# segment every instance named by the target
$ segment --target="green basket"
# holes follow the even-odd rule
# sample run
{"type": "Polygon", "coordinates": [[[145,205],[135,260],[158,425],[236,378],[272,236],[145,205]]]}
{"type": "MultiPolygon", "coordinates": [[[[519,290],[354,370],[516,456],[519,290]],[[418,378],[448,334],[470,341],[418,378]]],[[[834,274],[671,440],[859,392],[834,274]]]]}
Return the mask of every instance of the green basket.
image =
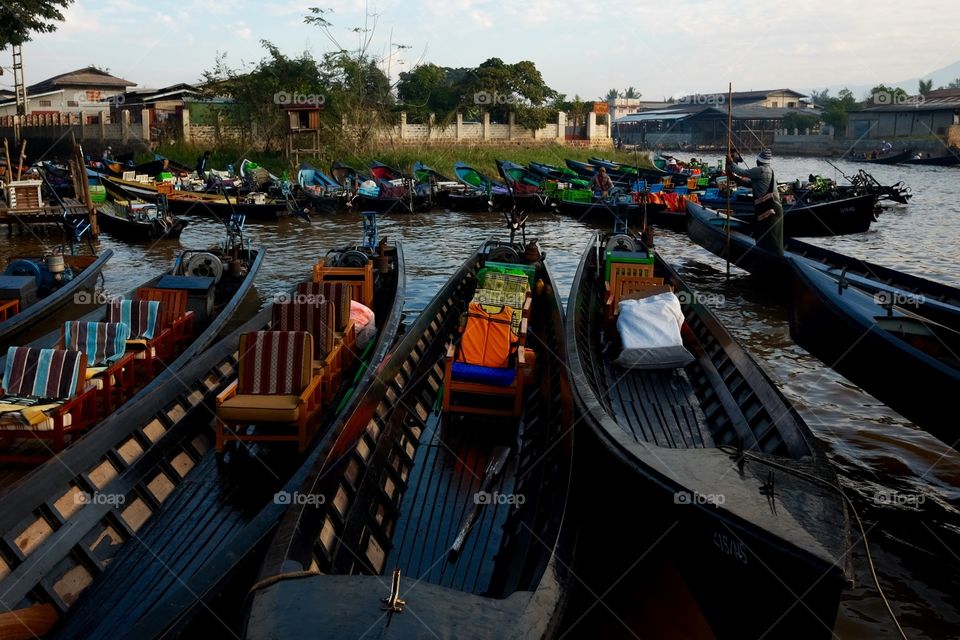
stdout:
{"type": "Polygon", "coordinates": [[[486,261],[484,267],[478,271],[478,280],[481,286],[484,286],[487,273],[499,273],[512,275],[525,276],[528,278],[530,287],[533,288],[535,283],[536,269],[533,265],[499,263],[500,262],[486,261]]]}
{"type": "Polygon", "coordinates": [[[608,283],[610,280],[611,264],[615,262],[618,263],[644,264],[654,265],[654,254],[645,252],[606,251],[605,268],[605,279],[608,283]]]}
{"type": "Polygon", "coordinates": [[[560,200],[565,202],[590,203],[593,201],[593,192],[587,189],[569,189],[558,192],[560,193],[560,200]]]}
{"type": "Polygon", "coordinates": [[[91,202],[98,204],[103,204],[106,200],[106,188],[102,185],[90,185],[89,190],[91,202]]]}

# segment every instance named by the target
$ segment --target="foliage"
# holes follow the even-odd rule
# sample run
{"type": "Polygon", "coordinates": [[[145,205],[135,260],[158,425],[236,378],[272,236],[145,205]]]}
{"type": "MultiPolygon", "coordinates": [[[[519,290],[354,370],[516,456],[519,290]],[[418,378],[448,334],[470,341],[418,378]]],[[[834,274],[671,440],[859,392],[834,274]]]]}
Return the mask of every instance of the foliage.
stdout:
{"type": "Polygon", "coordinates": [[[933,90],[933,80],[931,79],[926,80],[920,79],[918,85],[918,93],[923,96],[933,90]]]}
{"type": "Polygon", "coordinates": [[[807,129],[814,130],[820,121],[819,117],[815,115],[799,113],[800,112],[788,112],[783,119],[783,127],[789,130],[798,130],[802,132],[807,129]]]}
{"type": "Polygon", "coordinates": [[[891,104],[902,104],[906,102],[909,96],[905,90],[899,87],[895,88],[888,87],[884,84],[880,84],[871,89],[864,102],[878,105],[891,104]]]}
{"type": "Polygon", "coordinates": [[[848,111],[857,106],[857,102],[852,93],[852,92],[845,88],[838,93],[837,97],[828,97],[824,106],[824,112],[821,118],[825,123],[840,131],[845,127],[848,119],[848,111]]]}
{"type": "Polygon", "coordinates": [[[960,76],[949,83],[946,88],[951,89],[960,89],[960,76]]]}
{"type": "Polygon", "coordinates": [[[641,93],[634,88],[636,87],[630,86],[623,92],[623,97],[629,99],[638,99],[641,97],[641,93]]]}
{"type": "Polygon", "coordinates": [[[18,0],[14,2],[0,2],[0,51],[4,50],[9,46],[17,46],[29,41],[33,33],[46,33],[56,31],[57,23],[65,20],[62,12],[73,0],[18,0]]]}
{"type": "Polygon", "coordinates": [[[621,96],[617,89],[611,87],[608,91],[605,97],[602,97],[601,100],[612,101],[610,100],[615,100],[621,96]]]}

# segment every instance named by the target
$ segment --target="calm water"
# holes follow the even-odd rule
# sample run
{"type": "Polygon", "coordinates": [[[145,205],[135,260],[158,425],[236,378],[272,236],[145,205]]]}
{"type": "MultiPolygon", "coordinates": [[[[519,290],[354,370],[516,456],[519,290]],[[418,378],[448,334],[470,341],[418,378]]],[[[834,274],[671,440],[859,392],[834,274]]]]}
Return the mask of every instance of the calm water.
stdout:
{"type": "MultiPolygon", "coordinates": [[[[831,370],[790,341],[786,308],[773,296],[756,291],[748,275],[733,267],[733,277],[727,282],[724,262],[674,232],[658,231],[657,242],[661,254],[676,266],[693,289],[719,294],[714,311],[767,370],[825,444],[866,525],[879,577],[907,633],[913,638],[960,638],[960,456],[831,370]],[[918,496],[919,507],[877,505],[876,494],[890,489],[918,496]]],[[[832,249],[960,286],[960,267],[955,256],[960,236],[960,168],[892,167],[837,163],[849,175],[864,167],[884,184],[903,180],[916,194],[909,205],[889,207],[869,233],[814,241],[832,249]]],[[[408,309],[413,313],[422,308],[474,247],[503,226],[500,214],[433,213],[403,217],[381,217],[380,235],[403,241],[407,263],[408,309]]],[[[326,248],[360,239],[361,221],[354,214],[317,218],[311,223],[298,220],[247,224],[247,236],[253,245],[266,245],[268,252],[249,311],[308,275],[311,264],[326,248]]],[[[96,244],[97,251],[110,247],[117,253],[105,270],[105,289],[111,293],[124,293],[170,265],[181,248],[200,248],[222,240],[222,227],[209,220],[194,217],[180,240],[149,246],[130,246],[103,236],[96,244]]],[[[528,237],[538,238],[563,294],[567,294],[583,248],[596,226],[556,215],[534,213],[528,223],[528,237]]],[[[856,570],[856,585],[846,594],[834,632],[841,638],[895,637],[871,582],[862,548],[856,545],[851,554],[856,570]]],[[[774,164],[779,179],[786,180],[814,173],[840,177],[825,161],[782,157],[774,164]]],[[[16,236],[0,241],[0,258],[35,253],[41,246],[51,249],[57,241],[42,237],[16,236]]],[[[621,624],[612,624],[603,635],[632,637],[621,624]]],[[[569,637],[589,634],[584,622],[569,630],[569,637]]],[[[944,400],[944,420],[960,423],[949,410],[944,400]]],[[[897,376],[896,363],[876,362],[897,376]]],[[[631,601],[611,594],[610,601],[631,601]]],[[[596,615],[607,615],[599,606],[596,615]]]]}

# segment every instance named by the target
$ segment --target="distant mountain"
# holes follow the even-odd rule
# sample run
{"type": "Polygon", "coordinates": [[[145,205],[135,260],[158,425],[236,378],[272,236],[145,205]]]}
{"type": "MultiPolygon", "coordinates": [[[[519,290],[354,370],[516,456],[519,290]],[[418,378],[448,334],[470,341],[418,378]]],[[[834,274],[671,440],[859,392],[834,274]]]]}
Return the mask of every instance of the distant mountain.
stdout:
{"type": "MultiPolygon", "coordinates": [[[[960,76],[960,60],[942,68],[917,77],[895,82],[888,86],[903,88],[910,95],[916,94],[918,90],[919,80],[933,79],[933,88],[936,89],[941,86],[945,86],[960,76]]],[[[858,100],[864,99],[876,84],[838,84],[826,86],[834,97],[843,88],[849,89],[858,100]]],[[[812,87],[798,90],[808,94],[813,90],[820,91],[825,87],[812,87]]]]}

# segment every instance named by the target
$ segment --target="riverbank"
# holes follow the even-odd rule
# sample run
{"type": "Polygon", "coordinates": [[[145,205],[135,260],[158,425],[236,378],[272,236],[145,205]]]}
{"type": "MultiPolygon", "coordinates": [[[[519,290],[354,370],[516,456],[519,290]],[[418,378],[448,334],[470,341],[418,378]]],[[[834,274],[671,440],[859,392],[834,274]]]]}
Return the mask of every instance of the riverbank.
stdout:
{"type": "MultiPolygon", "coordinates": [[[[432,167],[441,173],[452,177],[454,162],[461,161],[491,175],[497,175],[495,160],[504,159],[525,165],[532,161],[564,166],[564,159],[585,161],[591,156],[599,156],[633,166],[652,167],[649,152],[642,152],[588,149],[562,145],[541,145],[519,146],[514,144],[499,146],[454,146],[386,147],[369,151],[361,155],[330,155],[302,159],[325,171],[335,159],[361,169],[375,159],[405,171],[410,171],[413,163],[418,161],[432,167]]],[[[210,167],[221,169],[232,163],[236,168],[244,157],[265,167],[277,176],[286,172],[293,179],[297,167],[280,152],[261,152],[235,147],[224,146],[211,149],[210,167]]],[[[175,143],[162,146],[155,152],[190,167],[195,166],[197,159],[207,149],[196,145],[175,143]]],[[[142,162],[154,159],[151,153],[137,155],[137,161],[142,162]]]]}

